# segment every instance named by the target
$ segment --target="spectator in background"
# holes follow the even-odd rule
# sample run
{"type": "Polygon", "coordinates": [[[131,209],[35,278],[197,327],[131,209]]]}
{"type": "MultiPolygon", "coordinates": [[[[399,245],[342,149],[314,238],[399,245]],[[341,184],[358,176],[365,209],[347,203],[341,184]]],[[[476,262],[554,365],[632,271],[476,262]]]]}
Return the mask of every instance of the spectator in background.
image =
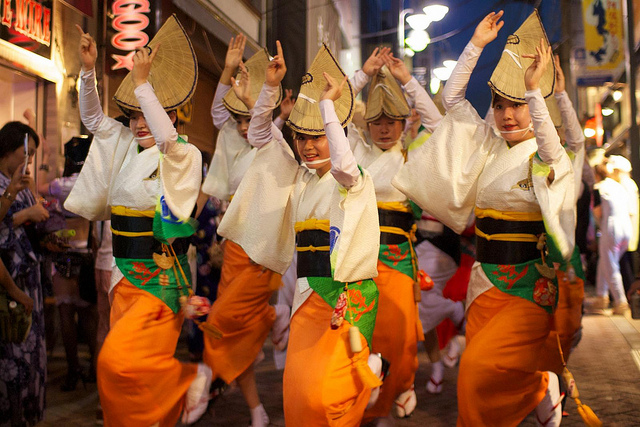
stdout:
{"type": "MultiPolygon", "coordinates": [[[[53,290],[60,317],[60,325],[68,368],[67,375],[60,389],[65,392],[75,390],[78,380],[95,382],[97,317],[96,306],[96,294],[93,247],[95,240],[92,235],[92,224],[87,220],[64,210],[66,229],[76,232],[70,238],[68,250],[56,254],[54,261],[53,290]],[[78,326],[82,331],[91,353],[91,363],[88,374],[81,368],[78,356],[78,326]]],[[[65,157],[65,165],[63,176],[55,179],[49,184],[48,195],[56,199],[63,204],[74,186],[88,152],[91,140],[84,138],[73,138],[64,145],[65,157]]]]}
{"type": "Polygon", "coordinates": [[[600,313],[609,306],[609,292],[614,299],[613,314],[623,314],[629,308],[627,299],[625,295],[620,272],[620,258],[627,249],[632,230],[627,199],[627,194],[623,186],[610,177],[605,164],[599,164],[595,170],[596,180],[594,200],[594,215],[599,226],[601,234],[598,245],[599,258],[597,267],[596,288],[596,297],[587,301],[587,306],[590,311],[600,313]]]}
{"type": "MultiPolygon", "coordinates": [[[[15,284],[33,301],[32,325],[24,343],[10,343],[4,342],[0,345],[0,425],[34,425],[43,419],[45,402],[46,360],[44,312],[42,293],[40,282],[40,257],[34,250],[34,243],[28,235],[35,230],[35,224],[46,220],[50,214],[43,205],[24,184],[22,174],[25,162],[30,164],[39,144],[39,137],[32,128],[23,123],[15,121],[5,124],[0,131],[0,213],[7,212],[0,224],[0,255],[15,284]],[[25,137],[28,143],[25,148],[25,137]]],[[[26,299],[23,303],[32,303],[26,299]]]]}
{"type": "Polygon", "coordinates": [[[620,268],[625,292],[628,292],[635,277],[632,253],[636,251],[638,247],[639,227],[639,212],[640,208],[639,203],[639,194],[638,187],[630,175],[632,168],[631,163],[625,157],[618,155],[611,155],[607,164],[607,170],[611,175],[611,177],[622,185],[627,192],[629,212],[632,228],[629,242],[627,250],[623,254],[620,260],[620,268]]]}

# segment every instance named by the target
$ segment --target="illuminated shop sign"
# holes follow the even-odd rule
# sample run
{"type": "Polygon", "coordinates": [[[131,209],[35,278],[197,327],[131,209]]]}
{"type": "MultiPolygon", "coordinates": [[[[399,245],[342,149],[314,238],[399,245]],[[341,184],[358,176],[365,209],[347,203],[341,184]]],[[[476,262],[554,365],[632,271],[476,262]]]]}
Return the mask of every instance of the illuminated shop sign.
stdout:
{"type": "Polygon", "coordinates": [[[0,4],[2,8],[0,32],[0,38],[25,49],[31,51],[49,59],[51,53],[52,21],[52,1],[14,0],[1,0],[0,4]]]}
{"type": "Polygon", "coordinates": [[[131,70],[133,66],[133,58],[136,49],[144,46],[150,41],[150,35],[155,34],[155,23],[153,19],[159,6],[152,1],[144,0],[114,0],[111,5],[110,16],[111,18],[109,40],[109,56],[112,61],[109,65],[109,68],[114,71],[119,70],[131,70]]]}

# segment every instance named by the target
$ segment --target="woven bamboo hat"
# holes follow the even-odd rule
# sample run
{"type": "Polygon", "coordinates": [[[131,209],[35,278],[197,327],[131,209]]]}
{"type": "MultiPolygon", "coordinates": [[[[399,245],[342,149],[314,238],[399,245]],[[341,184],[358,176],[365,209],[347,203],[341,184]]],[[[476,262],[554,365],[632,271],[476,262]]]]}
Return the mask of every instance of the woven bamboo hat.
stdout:
{"type": "MultiPolygon", "coordinates": [[[[536,9],[515,32],[508,37],[503,53],[488,83],[494,93],[516,102],[525,102],[525,96],[526,89],[524,81],[524,73],[534,60],[521,57],[526,54],[535,54],[535,49],[539,44],[541,37],[545,40],[548,46],[549,42],[536,9]]],[[[553,61],[551,61],[540,81],[539,85],[544,99],[554,93],[555,79],[555,67],[553,61]]]]}
{"type": "MultiPolygon", "coordinates": [[[[244,64],[250,75],[250,82],[251,96],[255,101],[259,95],[265,80],[266,69],[270,61],[270,57],[266,48],[257,52],[248,60],[244,64]]],[[[229,90],[222,101],[226,108],[232,113],[240,115],[249,116],[249,111],[241,100],[238,98],[233,90],[229,90]]],[[[278,98],[276,102],[276,107],[282,102],[282,89],[280,85],[278,98]]],[[[235,78],[240,80],[240,72],[235,78]]]]}
{"type": "MultiPolygon", "coordinates": [[[[148,79],[149,83],[153,86],[157,98],[166,111],[175,110],[189,101],[196,88],[198,73],[197,59],[192,45],[184,29],[174,13],[161,27],[148,45],[152,50],[161,44],[152,64],[148,79]]],[[[134,94],[135,87],[130,72],[123,80],[115,94],[114,99],[118,106],[125,111],[141,111],[139,103],[134,94]]]]}
{"type": "Polygon", "coordinates": [[[366,106],[365,121],[370,122],[379,118],[383,113],[390,118],[400,120],[410,117],[411,111],[400,85],[392,75],[386,66],[383,66],[373,78],[370,87],[369,95],[366,106]]]}
{"type": "MultiPolygon", "coordinates": [[[[326,45],[323,44],[307,73],[303,76],[300,91],[287,123],[295,132],[313,135],[321,135],[325,134],[323,122],[319,106],[320,97],[326,85],[326,81],[321,73],[326,72],[337,82],[341,82],[345,75],[335,58],[326,45]]],[[[340,98],[334,102],[336,113],[342,127],[346,127],[353,117],[355,100],[354,93],[351,83],[347,81],[340,98]]]]}

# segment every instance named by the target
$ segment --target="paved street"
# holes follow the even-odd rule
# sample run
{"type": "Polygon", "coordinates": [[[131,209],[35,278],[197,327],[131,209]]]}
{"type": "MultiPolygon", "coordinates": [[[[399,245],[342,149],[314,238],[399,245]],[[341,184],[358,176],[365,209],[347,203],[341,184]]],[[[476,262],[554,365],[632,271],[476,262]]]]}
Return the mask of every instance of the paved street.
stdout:
{"type": "MultiPolygon", "coordinates": [[[[584,333],[582,341],[571,357],[569,367],[576,379],[583,403],[590,405],[606,426],[640,426],[640,320],[633,320],[629,317],[586,315],[583,320],[584,333]]],[[[86,384],[86,391],[80,383],[75,392],[61,393],[59,389],[65,372],[65,366],[62,348],[58,347],[55,351],[49,365],[50,379],[47,418],[40,426],[95,426],[95,411],[97,403],[97,394],[95,384],[86,384]]],[[[455,385],[457,369],[446,369],[443,392],[439,395],[432,395],[426,392],[425,385],[429,377],[430,367],[424,352],[420,356],[420,367],[416,380],[418,407],[412,417],[397,421],[397,427],[422,426],[454,426],[457,415],[455,385]]],[[[260,392],[273,426],[284,426],[282,411],[282,372],[274,369],[269,342],[265,347],[266,359],[257,366],[257,378],[260,392]]],[[[233,426],[244,427],[250,424],[249,412],[238,389],[232,387],[210,407],[208,413],[195,426],[233,426]]],[[[563,420],[562,426],[583,426],[573,401],[569,401],[565,409],[570,415],[563,420]]],[[[529,417],[522,425],[532,426],[536,423],[529,417]]],[[[180,358],[187,355],[182,347],[179,352],[180,358]]]]}

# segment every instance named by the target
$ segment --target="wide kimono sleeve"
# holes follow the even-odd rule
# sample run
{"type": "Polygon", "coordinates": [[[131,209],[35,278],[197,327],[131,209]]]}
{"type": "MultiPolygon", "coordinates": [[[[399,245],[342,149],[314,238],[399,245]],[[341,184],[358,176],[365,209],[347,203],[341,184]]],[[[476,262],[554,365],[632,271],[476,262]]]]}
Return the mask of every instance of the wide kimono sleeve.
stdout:
{"type": "Polygon", "coordinates": [[[218,228],[218,234],[240,245],[252,261],[283,275],[291,263],[295,246],[294,224],[291,199],[292,193],[302,171],[285,141],[274,139],[259,149],[249,169],[243,178],[218,228]]]}
{"type": "Polygon", "coordinates": [[[363,169],[356,183],[348,189],[338,185],[332,196],[330,219],[330,257],[334,280],[345,283],[349,283],[372,278],[377,276],[377,266],[380,242],[380,232],[376,199],[373,181],[369,173],[363,169]]]}
{"type": "Polygon", "coordinates": [[[227,121],[223,126],[218,135],[216,146],[207,176],[202,186],[202,191],[221,200],[228,200],[232,194],[231,188],[229,184],[231,163],[234,157],[241,155],[251,150],[251,146],[238,134],[234,121],[227,121]]]}
{"type": "Polygon", "coordinates": [[[493,147],[504,142],[478,114],[467,100],[462,100],[454,105],[428,140],[418,147],[412,150],[408,160],[392,181],[393,185],[426,212],[459,234],[467,227],[468,220],[475,206],[478,179],[493,147]]]}
{"type": "Polygon", "coordinates": [[[543,217],[551,259],[557,262],[570,259],[575,243],[576,205],[574,168],[569,155],[562,147],[558,136],[550,117],[544,100],[539,90],[525,92],[525,98],[528,103],[536,137],[538,150],[533,159],[532,172],[532,178],[535,194],[543,217]],[[553,169],[553,179],[549,179],[553,169]]]}
{"type": "Polygon", "coordinates": [[[76,183],[64,204],[65,209],[92,221],[106,220],[110,219],[110,194],[118,172],[121,168],[130,150],[135,149],[136,145],[131,131],[120,123],[108,117],[104,117],[95,133],[89,152],[76,183]]]}

